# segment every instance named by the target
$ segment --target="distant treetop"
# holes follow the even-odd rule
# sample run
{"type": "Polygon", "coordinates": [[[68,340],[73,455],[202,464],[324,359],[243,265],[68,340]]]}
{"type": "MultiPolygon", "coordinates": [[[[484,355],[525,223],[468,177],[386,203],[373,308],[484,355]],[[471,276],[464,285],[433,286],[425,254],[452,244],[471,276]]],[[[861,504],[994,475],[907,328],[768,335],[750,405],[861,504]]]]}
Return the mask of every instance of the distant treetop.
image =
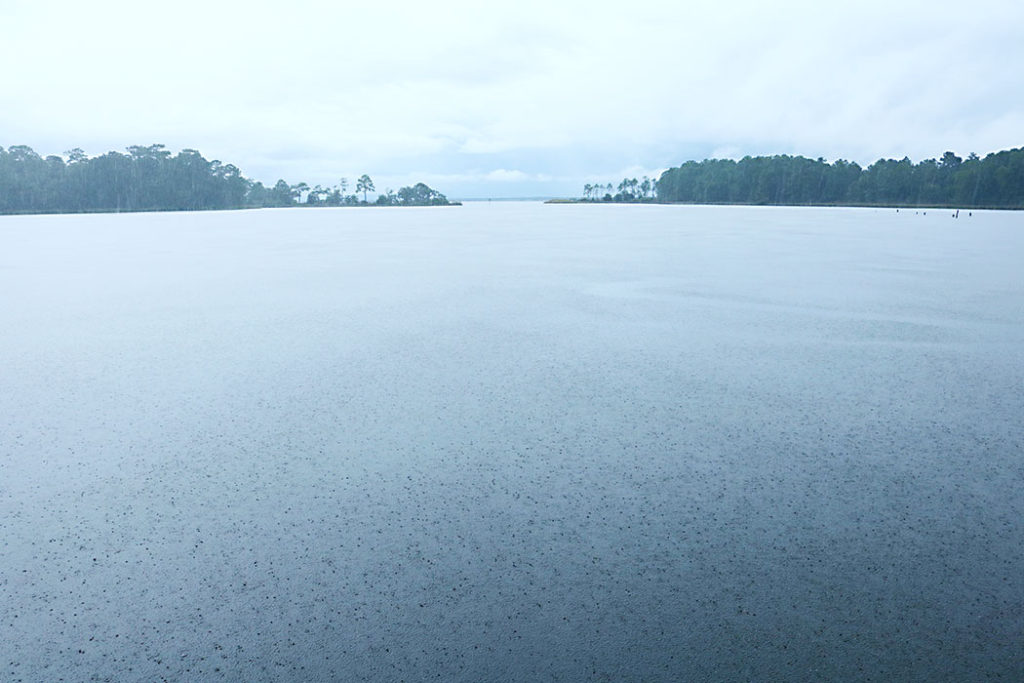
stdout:
{"type": "Polygon", "coordinates": [[[688,162],[664,172],[656,184],[657,199],[670,202],[791,205],[945,206],[1024,209],[1024,147],[990,154],[983,159],[972,153],[965,160],[948,151],[938,159],[927,159],[915,164],[909,159],[882,159],[863,169],[854,162],[839,160],[831,164],[822,159],[813,160],[799,156],[745,157],[739,161],[716,159],[688,162]]]}
{"type": "MultiPolygon", "coordinates": [[[[365,174],[358,180],[356,188],[364,197],[346,193],[348,182],[344,177],[334,188],[310,187],[303,182],[292,185],[281,179],[271,188],[244,177],[236,166],[205,158],[195,149],[184,149],[175,155],[159,143],[147,146],[134,145],[127,148],[127,154],[111,152],[90,159],[80,147],[68,150],[63,157],[53,155],[43,158],[28,146],[16,145],[6,149],[0,146],[0,214],[228,209],[295,206],[367,206],[367,192],[375,192],[373,181],[365,174]]],[[[374,205],[450,205],[445,196],[421,184],[382,195],[374,205]]]]}

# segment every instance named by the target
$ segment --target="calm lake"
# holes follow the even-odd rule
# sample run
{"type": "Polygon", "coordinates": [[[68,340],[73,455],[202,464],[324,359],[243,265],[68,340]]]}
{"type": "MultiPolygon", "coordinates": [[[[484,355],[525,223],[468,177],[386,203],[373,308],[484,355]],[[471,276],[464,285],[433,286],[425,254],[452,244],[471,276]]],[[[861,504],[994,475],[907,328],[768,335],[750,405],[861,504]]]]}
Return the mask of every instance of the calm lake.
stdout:
{"type": "Polygon", "coordinates": [[[448,208],[263,210],[249,212],[0,217],[0,680],[79,680],[911,680],[1024,678],[1024,213],[927,210],[565,205],[495,202],[448,208]]]}

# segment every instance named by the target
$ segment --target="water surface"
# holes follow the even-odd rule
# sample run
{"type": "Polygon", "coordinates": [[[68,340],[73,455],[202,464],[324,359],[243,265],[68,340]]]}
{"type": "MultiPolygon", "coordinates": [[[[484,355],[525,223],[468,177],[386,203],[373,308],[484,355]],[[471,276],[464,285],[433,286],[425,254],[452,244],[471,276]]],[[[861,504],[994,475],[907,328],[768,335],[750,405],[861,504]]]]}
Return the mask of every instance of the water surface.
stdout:
{"type": "Polygon", "coordinates": [[[453,208],[263,210],[252,212],[2,217],[0,226],[0,678],[7,680],[720,680],[1024,679],[1024,277],[1024,214],[981,211],[955,220],[945,211],[479,203],[453,208]]]}

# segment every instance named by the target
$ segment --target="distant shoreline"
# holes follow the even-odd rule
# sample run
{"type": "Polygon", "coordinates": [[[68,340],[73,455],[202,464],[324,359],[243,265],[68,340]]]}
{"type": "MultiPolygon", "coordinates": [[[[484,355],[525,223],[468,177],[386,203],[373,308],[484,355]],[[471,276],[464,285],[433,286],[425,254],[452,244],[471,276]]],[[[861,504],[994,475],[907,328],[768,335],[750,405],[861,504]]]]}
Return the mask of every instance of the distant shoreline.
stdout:
{"type": "Polygon", "coordinates": [[[944,210],[979,211],[983,210],[996,211],[1024,211],[1024,207],[980,206],[945,204],[915,204],[859,203],[788,203],[784,204],[764,203],[720,202],[693,202],[652,200],[636,201],[629,200],[617,201],[609,201],[565,198],[555,198],[544,201],[545,204],[576,204],[599,205],[649,205],[672,206],[731,206],[805,208],[883,208],[915,210],[929,209],[944,210]]]}
{"type": "Polygon", "coordinates": [[[965,160],[948,150],[939,159],[925,159],[915,164],[909,159],[881,159],[866,167],[840,159],[830,163],[823,158],[783,155],[689,161],[666,170],[657,178],[623,178],[618,185],[585,183],[582,195],[573,198],[581,201],[630,203],[663,202],[690,204],[769,206],[846,206],[853,207],[983,209],[1024,210],[1024,147],[991,153],[983,159],[972,153],[965,160]]]}
{"type": "Polygon", "coordinates": [[[333,207],[368,206],[436,206],[459,205],[422,182],[393,191],[390,187],[379,193],[368,173],[356,180],[350,193],[347,178],[340,178],[337,185],[326,187],[304,183],[290,184],[282,179],[270,187],[246,178],[236,166],[204,158],[196,149],[183,149],[175,155],[161,143],[147,146],[134,145],[127,148],[128,155],[112,151],[91,159],[79,147],[65,152],[66,158],[57,155],[41,156],[27,145],[0,148],[0,215],[163,212],[307,206],[333,207]],[[372,203],[367,200],[370,193],[377,195],[372,203]]]}
{"type": "Polygon", "coordinates": [[[119,210],[113,209],[91,209],[76,211],[14,211],[0,212],[0,217],[9,216],[75,215],[107,215],[153,213],[194,213],[256,211],[268,209],[285,209],[292,210],[315,209],[404,208],[439,208],[459,206],[464,204],[460,201],[450,201],[445,204],[379,204],[375,203],[357,204],[345,204],[337,206],[297,204],[292,206],[244,207],[185,209],[125,209],[119,210]]]}

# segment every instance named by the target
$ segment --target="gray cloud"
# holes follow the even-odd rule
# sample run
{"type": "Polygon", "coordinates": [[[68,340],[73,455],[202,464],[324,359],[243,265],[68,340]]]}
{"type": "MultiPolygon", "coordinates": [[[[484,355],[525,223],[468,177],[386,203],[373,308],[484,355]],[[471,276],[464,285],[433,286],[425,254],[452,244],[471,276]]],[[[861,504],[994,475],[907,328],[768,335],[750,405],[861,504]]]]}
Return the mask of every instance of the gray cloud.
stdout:
{"type": "Polygon", "coordinates": [[[638,7],[588,2],[489,4],[465,1],[432,3],[395,2],[376,7],[300,0],[291,4],[182,2],[162,7],[143,3],[101,0],[92,3],[0,4],[5,39],[0,45],[0,123],[5,145],[24,143],[50,154],[77,145],[92,153],[158,141],[236,163],[249,175],[271,182],[278,177],[324,184],[364,171],[398,179],[414,171],[452,184],[438,189],[456,195],[493,189],[494,196],[532,193],[545,181],[555,194],[631,167],[653,169],[717,151],[744,154],[797,153],[870,162],[881,156],[935,157],[945,150],[986,152],[1023,144],[1024,78],[1015,66],[1024,62],[1019,30],[1024,23],[1024,8],[1015,2],[865,2],[835,6],[809,2],[647,2],[638,7]]]}

